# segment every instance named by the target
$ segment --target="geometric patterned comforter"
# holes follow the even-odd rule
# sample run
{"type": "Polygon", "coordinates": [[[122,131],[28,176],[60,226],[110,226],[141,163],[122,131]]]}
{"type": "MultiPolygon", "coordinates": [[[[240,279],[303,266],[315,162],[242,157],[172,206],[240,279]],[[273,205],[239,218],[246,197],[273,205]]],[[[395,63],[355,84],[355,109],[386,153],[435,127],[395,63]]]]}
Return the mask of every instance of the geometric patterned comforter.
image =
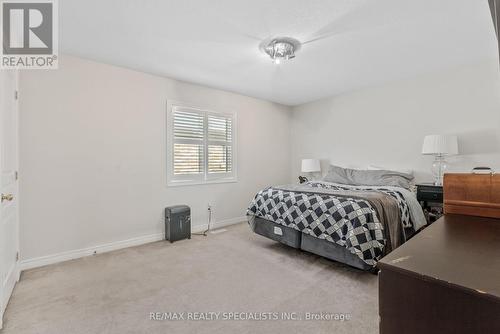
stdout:
{"type": "Polygon", "coordinates": [[[383,187],[363,186],[344,186],[336,184],[327,183],[321,182],[308,182],[305,184],[314,187],[339,190],[362,191],[379,191],[387,194],[391,196],[396,199],[400,212],[402,225],[406,228],[412,228],[412,223],[410,217],[409,207],[403,195],[400,191],[383,187]]]}
{"type": "MultiPolygon", "coordinates": [[[[324,239],[344,247],[368,264],[374,266],[383,255],[386,242],[384,235],[384,228],[379,219],[375,210],[368,200],[343,196],[341,192],[334,195],[322,193],[315,193],[316,188],[326,188],[343,191],[342,186],[319,182],[308,182],[303,185],[310,187],[311,191],[301,192],[280,189],[279,187],[268,187],[258,192],[250,204],[246,215],[260,217],[281,225],[289,227],[320,239],[324,239]]],[[[359,191],[380,191],[393,197],[398,203],[403,226],[411,226],[411,221],[408,206],[402,194],[390,189],[370,187],[359,187],[359,191]]],[[[350,186],[344,190],[354,191],[357,189],[350,186]]]]}

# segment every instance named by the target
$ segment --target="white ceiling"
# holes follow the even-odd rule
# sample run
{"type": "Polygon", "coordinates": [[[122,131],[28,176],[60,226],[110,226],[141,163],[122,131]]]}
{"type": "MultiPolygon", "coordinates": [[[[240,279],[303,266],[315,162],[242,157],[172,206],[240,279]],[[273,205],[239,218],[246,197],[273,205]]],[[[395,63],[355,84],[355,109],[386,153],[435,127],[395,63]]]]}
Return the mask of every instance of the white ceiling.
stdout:
{"type": "Polygon", "coordinates": [[[147,0],[63,0],[59,2],[60,18],[60,51],[103,62],[235,92],[288,105],[296,105],[348,91],[420,74],[493,58],[497,55],[496,41],[489,11],[487,0],[231,0],[147,0]],[[284,64],[276,65],[257,48],[262,40],[274,36],[290,36],[302,42],[318,38],[322,39],[303,45],[296,58],[284,64]]]}

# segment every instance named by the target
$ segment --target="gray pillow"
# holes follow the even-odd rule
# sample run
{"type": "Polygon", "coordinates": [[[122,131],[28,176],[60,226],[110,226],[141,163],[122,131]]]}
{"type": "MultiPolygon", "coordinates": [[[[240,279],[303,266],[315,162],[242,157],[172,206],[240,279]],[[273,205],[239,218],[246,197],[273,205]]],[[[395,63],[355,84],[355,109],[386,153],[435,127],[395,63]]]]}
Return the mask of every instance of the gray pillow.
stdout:
{"type": "Polygon", "coordinates": [[[328,173],[323,180],[329,182],[352,185],[363,185],[386,186],[399,186],[408,189],[410,186],[410,182],[414,177],[411,175],[399,172],[386,170],[360,170],[344,168],[332,165],[331,165],[328,173]]]}

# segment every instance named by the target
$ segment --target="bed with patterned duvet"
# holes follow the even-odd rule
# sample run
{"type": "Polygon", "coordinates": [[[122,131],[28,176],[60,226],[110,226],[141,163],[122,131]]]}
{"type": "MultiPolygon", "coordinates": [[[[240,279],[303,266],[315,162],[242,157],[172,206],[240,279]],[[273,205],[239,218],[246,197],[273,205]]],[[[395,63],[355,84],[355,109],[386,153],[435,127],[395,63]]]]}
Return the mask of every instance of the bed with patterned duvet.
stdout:
{"type": "Polygon", "coordinates": [[[382,185],[374,186],[342,184],[324,181],[315,181],[298,184],[268,187],[258,192],[250,203],[247,213],[249,224],[254,232],[293,247],[298,248],[365,270],[374,270],[378,260],[403,243],[426,224],[425,217],[414,193],[402,187],[382,185]]]}

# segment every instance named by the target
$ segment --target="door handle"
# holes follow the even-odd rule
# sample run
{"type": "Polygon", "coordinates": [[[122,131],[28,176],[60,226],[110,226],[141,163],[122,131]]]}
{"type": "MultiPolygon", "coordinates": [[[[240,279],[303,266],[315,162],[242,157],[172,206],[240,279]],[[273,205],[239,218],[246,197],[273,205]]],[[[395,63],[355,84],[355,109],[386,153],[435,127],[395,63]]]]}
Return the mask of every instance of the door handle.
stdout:
{"type": "Polygon", "coordinates": [[[13,201],[14,197],[14,195],[12,194],[2,194],[1,197],[1,202],[8,201],[13,201]]]}

